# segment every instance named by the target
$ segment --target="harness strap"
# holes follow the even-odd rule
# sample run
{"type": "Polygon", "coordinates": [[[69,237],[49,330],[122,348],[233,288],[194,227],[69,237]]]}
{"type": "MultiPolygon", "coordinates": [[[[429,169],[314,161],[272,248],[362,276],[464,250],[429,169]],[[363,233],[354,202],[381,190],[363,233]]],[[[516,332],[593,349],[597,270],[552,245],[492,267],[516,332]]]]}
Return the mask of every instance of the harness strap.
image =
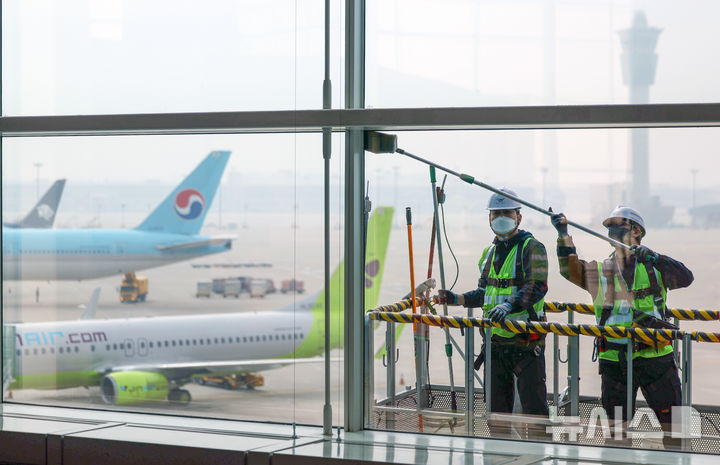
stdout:
{"type": "MultiPolygon", "coordinates": [[[[666,308],[665,303],[662,297],[662,292],[658,282],[657,275],[654,268],[651,263],[644,261],[642,262],[646,269],[650,284],[650,288],[641,290],[646,292],[642,299],[648,295],[652,295],[655,306],[659,313],[660,313],[661,319],[666,320],[666,308]]],[[[636,298],[641,298],[636,295],[636,298]]]]}
{"type": "Polygon", "coordinates": [[[499,288],[506,288],[514,286],[520,286],[524,284],[524,280],[520,280],[515,278],[506,279],[490,278],[485,278],[484,282],[486,285],[490,285],[499,288]]]}
{"type": "Polygon", "coordinates": [[[615,302],[615,292],[614,271],[612,259],[607,259],[603,261],[602,268],[602,274],[606,281],[607,286],[605,290],[604,300],[599,323],[600,326],[604,326],[612,314],[615,302]]]}

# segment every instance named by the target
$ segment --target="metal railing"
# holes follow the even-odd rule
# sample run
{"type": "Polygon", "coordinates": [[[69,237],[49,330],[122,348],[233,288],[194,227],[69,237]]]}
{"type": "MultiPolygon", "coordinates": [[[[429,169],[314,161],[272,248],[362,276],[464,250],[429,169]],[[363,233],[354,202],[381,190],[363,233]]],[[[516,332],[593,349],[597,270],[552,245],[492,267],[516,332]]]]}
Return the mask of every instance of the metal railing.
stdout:
{"type": "MultiPolygon", "coordinates": [[[[550,312],[568,311],[569,324],[532,321],[506,321],[501,323],[479,318],[442,316],[428,313],[420,314],[401,313],[412,305],[409,298],[394,304],[383,306],[368,311],[365,321],[366,425],[368,426],[374,410],[388,412],[388,426],[392,428],[392,413],[413,411],[420,416],[430,414],[442,417],[464,419],[467,435],[473,435],[476,418],[474,402],[476,378],[485,397],[485,406],[491,405],[490,371],[491,333],[493,327],[504,329],[516,333],[553,334],[553,404],[556,410],[562,405],[570,404],[570,415],[576,417],[579,409],[579,370],[568,370],[568,387],[564,392],[569,398],[561,399],[559,392],[559,365],[560,361],[559,336],[577,339],[579,336],[625,338],[651,345],[681,341],[681,372],[682,406],[692,406],[692,342],[720,343],[720,333],[617,326],[606,326],[572,323],[572,312],[594,314],[594,309],[592,305],[546,302],[545,309],[550,312]],[[463,411],[451,411],[431,408],[419,400],[426,397],[430,386],[423,377],[418,377],[414,391],[418,399],[415,410],[396,407],[396,370],[397,356],[395,324],[408,324],[414,322],[418,324],[462,330],[466,349],[460,352],[458,343],[452,339],[464,362],[465,374],[465,407],[463,411]],[[374,399],[373,332],[373,321],[386,321],[386,351],[388,355],[383,362],[387,370],[387,406],[375,405],[374,399]],[[485,385],[474,370],[474,332],[471,328],[485,328],[485,385]]],[[[677,320],[718,320],[720,312],[712,310],[668,309],[669,314],[677,320]]],[[[632,374],[633,344],[629,342],[626,354],[627,372],[627,407],[628,422],[632,418],[633,390],[632,374]]],[[[424,351],[419,351],[420,358],[416,363],[425,366],[424,351]]],[[[418,298],[417,305],[426,305],[430,303],[418,298]]],[[[578,356],[578,345],[574,344],[575,360],[578,356]]],[[[574,345],[568,344],[569,358],[574,345]]],[[[486,415],[491,411],[487,406],[486,415]]]]}

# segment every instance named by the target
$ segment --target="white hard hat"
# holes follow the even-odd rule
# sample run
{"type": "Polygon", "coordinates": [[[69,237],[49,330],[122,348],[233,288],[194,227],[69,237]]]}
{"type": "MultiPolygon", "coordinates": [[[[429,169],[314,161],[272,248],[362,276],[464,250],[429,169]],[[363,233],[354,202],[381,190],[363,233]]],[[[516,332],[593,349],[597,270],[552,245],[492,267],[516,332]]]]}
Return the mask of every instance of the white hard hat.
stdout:
{"type": "Polygon", "coordinates": [[[610,220],[617,218],[626,219],[631,221],[639,225],[642,231],[642,236],[646,235],[646,230],[643,218],[640,215],[635,209],[626,206],[618,205],[602,223],[604,227],[609,227],[610,220]]]}
{"type": "MultiPolygon", "coordinates": [[[[491,211],[496,210],[507,210],[520,209],[522,204],[512,199],[497,193],[494,193],[489,200],[487,209],[491,211]]],[[[513,191],[502,186],[499,190],[515,197],[518,195],[513,191]]]]}

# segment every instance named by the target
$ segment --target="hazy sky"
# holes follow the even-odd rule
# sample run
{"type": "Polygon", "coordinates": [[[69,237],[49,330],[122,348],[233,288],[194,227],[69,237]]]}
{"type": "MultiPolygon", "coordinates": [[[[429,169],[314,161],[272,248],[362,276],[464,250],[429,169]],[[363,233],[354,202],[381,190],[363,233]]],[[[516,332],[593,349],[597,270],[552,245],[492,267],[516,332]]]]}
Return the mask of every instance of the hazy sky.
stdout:
{"type": "MultiPolygon", "coordinates": [[[[3,1],[3,113],[9,115],[242,110],[320,108],[323,68],[323,20],[322,1],[217,1],[63,0],[3,1]]],[[[636,10],[644,11],[650,26],[659,28],[657,78],[650,91],[650,102],[707,102],[720,100],[718,48],[720,1],[597,1],[572,0],[463,1],[369,0],[367,11],[367,106],[394,107],[628,103],[628,88],[622,83],[619,31],[630,26],[636,10]]],[[[228,172],[238,171],[250,179],[274,180],[273,173],[283,172],[302,182],[321,181],[320,135],[207,136],[27,138],[5,140],[3,148],[3,181],[34,183],[39,172],[46,183],[61,176],[77,182],[176,182],[212,149],[233,150],[228,172]]],[[[541,188],[543,167],[550,169],[545,179],[552,187],[625,181],[628,175],[628,130],[522,131],[407,133],[400,135],[400,146],[492,182],[541,188]],[[508,174],[508,159],[518,168],[508,174]]],[[[715,129],[651,130],[651,185],[689,185],[692,169],[698,169],[697,186],[716,185],[708,172],[714,167],[720,132],[715,129]]],[[[342,2],[332,2],[332,51],[333,107],[342,107],[342,2]]],[[[369,159],[367,169],[389,179],[395,165],[402,168],[401,183],[425,182],[426,168],[403,160],[369,159]]],[[[342,137],[335,136],[335,167],[339,171],[342,137]]]]}

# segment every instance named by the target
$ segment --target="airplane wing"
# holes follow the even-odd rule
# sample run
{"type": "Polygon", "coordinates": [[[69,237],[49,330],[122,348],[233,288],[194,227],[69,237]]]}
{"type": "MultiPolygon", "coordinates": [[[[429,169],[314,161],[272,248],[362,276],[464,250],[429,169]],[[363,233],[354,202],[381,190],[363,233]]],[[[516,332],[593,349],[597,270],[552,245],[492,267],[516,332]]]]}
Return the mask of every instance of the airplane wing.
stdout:
{"type": "Polygon", "coordinates": [[[232,240],[237,239],[237,236],[217,236],[200,240],[190,241],[172,244],[163,244],[154,246],[159,250],[164,251],[182,250],[226,243],[230,243],[232,240]]]}
{"type": "MultiPolygon", "coordinates": [[[[169,379],[176,379],[188,377],[194,374],[199,374],[217,372],[221,372],[264,371],[294,364],[319,363],[325,360],[323,357],[314,357],[310,358],[302,358],[243,360],[236,360],[205,362],[182,362],[163,364],[142,364],[118,366],[113,367],[106,372],[141,371],[150,371],[163,373],[169,379]]],[[[331,362],[337,362],[343,360],[340,358],[331,358],[331,362]]]]}

